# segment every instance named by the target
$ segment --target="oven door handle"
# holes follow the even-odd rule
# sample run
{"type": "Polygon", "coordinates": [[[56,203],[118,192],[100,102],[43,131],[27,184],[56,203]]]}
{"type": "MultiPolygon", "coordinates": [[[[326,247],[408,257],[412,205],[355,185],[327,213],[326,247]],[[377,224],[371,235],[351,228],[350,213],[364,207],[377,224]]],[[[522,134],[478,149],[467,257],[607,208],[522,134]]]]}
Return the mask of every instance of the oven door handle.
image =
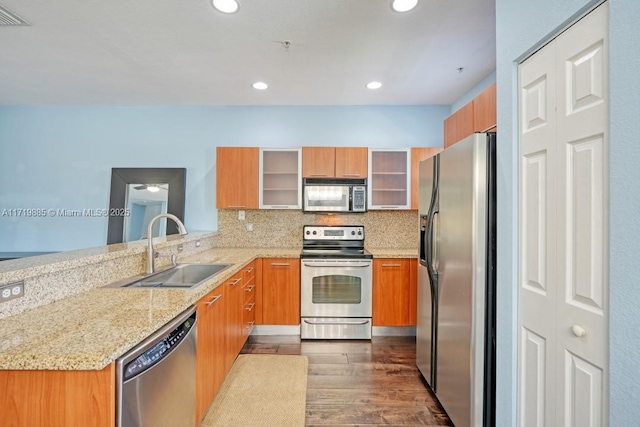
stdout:
{"type": "Polygon", "coordinates": [[[305,319],[304,322],[311,325],[362,325],[370,323],[370,320],[359,321],[355,321],[333,322],[324,322],[320,321],[318,322],[310,321],[305,319]]]}
{"type": "Polygon", "coordinates": [[[338,267],[342,268],[347,267],[362,268],[371,267],[371,262],[356,263],[342,262],[313,262],[303,261],[303,265],[307,267],[329,267],[333,268],[338,267]]]}

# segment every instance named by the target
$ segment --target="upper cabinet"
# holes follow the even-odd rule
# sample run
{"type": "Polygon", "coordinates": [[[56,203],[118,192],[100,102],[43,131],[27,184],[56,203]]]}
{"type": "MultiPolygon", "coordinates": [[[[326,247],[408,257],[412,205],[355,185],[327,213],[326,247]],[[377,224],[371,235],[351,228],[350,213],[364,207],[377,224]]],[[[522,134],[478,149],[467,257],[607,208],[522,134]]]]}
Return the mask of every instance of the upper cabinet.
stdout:
{"type": "Polygon", "coordinates": [[[444,149],[472,134],[475,132],[483,132],[495,128],[497,119],[496,102],[496,85],[493,84],[470,102],[448,117],[444,122],[444,149]]]}
{"type": "Polygon", "coordinates": [[[466,137],[470,135],[474,132],[474,119],[473,102],[470,102],[458,110],[444,121],[444,148],[446,148],[466,137]]]}
{"type": "Polygon", "coordinates": [[[410,199],[411,171],[411,156],[410,149],[369,149],[368,210],[395,209],[410,209],[411,203],[410,199]]]}
{"type": "Polygon", "coordinates": [[[218,209],[258,209],[258,174],[259,148],[255,147],[218,147],[216,151],[217,160],[216,183],[217,192],[216,195],[216,205],[218,209]]]}
{"type": "Polygon", "coordinates": [[[301,209],[301,177],[302,171],[301,152],[301,148],[289,148],[285,149],[271,148],[260,149],[259,176],[259,205],[260,209],[301,209]]]}
{"type": "Polygon", "coordinates": [[[303,177],[308,178],[367,178],[368,149],[364,147],[303,147],[302,151],[303,161],[303,177]]]}
{"type": "Polygon", "coordinates": [[[474,120],[474,132],[483,132],[495,128],[497,121],[496,96],[496,84],[493,84],[479,95],[473,100],[474,120]]]}

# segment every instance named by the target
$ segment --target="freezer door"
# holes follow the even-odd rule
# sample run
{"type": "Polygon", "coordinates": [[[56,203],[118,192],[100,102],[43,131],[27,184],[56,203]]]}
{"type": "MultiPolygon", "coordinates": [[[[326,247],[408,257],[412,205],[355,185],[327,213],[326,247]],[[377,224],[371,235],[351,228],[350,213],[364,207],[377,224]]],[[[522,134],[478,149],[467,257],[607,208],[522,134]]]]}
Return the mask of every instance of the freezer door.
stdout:
{"type": "Polygon", "coordinates": [[[423,265],[418,264],[418,287],[417,291],[418,295],[416,339],[416,360],[417,366],[425,379],[435,392],[435,387],[432,369],[432,352],[433,350],[432,329],[434,325],[433,320],[433,305],[431,286],[427,270],[423,265]]]}
{"type": "Polygon", "coordinates": [[[453,145],[440,154],[439,199],[440,222],[439,275],[439,292],[437,354],[437,396],[456,427],[483,426],[483,405],[485,315],[485,292],[487,225],[487,134],[476,134],[453,145]]]}

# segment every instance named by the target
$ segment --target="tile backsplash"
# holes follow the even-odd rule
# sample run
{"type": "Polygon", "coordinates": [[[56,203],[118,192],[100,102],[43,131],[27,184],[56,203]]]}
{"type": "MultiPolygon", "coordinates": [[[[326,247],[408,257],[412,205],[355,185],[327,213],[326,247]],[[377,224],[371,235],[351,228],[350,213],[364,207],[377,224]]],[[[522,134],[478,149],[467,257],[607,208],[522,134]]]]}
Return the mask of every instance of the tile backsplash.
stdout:
{"type": "Polygon", "coordinates": [[[304,213],[297,210],[245,210],[245,220],[238,220],[238,210],[218,210],[218,235],[217,246],[228,247],[291,247],[302,246],[302,226],[316,224],[339,225],[363,225],[365,229],[365,246],[371,248],[417,248],[418,243],[419,217],[417,211],[374,211],[358,214],[337,214],[333,215],[304,213]],[[247,231],[250,223],[253,227],[253,231],[247,231]]]}

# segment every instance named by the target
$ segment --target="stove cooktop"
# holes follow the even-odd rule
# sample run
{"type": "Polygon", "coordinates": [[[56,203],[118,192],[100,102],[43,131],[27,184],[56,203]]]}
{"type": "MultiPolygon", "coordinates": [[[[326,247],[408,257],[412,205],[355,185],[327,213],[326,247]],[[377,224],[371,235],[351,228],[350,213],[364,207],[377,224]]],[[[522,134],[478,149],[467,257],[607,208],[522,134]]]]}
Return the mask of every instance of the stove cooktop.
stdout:
{"type": "Polygon", "coordinates": [[[348,226],[307,225],[303,227],[303,249],[301,253],[301,258],[337,258],[341,259],[352,258],[368,259],[372,258],[372,254],[364,249],[364,226],[348,226]]]}

